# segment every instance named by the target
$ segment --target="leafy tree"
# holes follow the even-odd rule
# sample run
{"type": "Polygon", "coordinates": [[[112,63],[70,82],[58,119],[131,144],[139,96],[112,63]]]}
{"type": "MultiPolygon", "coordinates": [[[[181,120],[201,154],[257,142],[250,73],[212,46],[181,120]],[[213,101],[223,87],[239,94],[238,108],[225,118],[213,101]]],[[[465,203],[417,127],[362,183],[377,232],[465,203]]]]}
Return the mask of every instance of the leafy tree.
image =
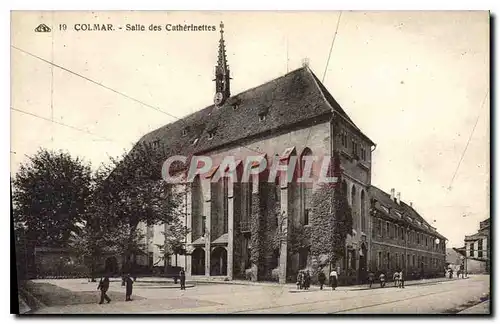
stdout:
{"type": "Polygon", "coordinates": [[[86,211],[79,226],[80,230],[73,235],[69,245],[73,252],[83,260],[88,269],[92,281],[94,281],[98,270],[97,265],[106,252],[110,253],[113,249],[112,244],[112,240],[116,235],[114,228],[107,217],[108,211],[108,201],[105,196],[101,191],[107,176],[106,170],[102,167],[92,174],[91,191],[91,195],[87,202],[87,206],[86,211]]]}
{"type": "Polygon", "coordinates": [[[33,270],[33,258],[35,246],[66,247],[73,232],[77,232],[81,229],[77,225],[82,221],[82,217],[86,212],[87,202],[90,195],[91,171],[90,165],[79,158],[73,158],[67,153],[61,151],[57,152],[44,149],[40,149],[35,155],[28,157],[28,161],[21,165],[12,182],[13,190],[12,198],[13,220],[19,231],[22,227],[24,243],[32,272],[33,270]]]}
{"type": "Polygon", "coordinates": [[[121,159],[111,159],[108,169],[110,174],[104,183],[100,191],[103,199],[108,207],[108,214],[114,226],[124,235],[124,240],[120,246],[125,258],[126,266],[130,266],[131,257],[143,250],[138,242],[141,235],[138,225],[142,223],[150,226],[161,223],[174,224],[181,215],[179,208],[182,201],[182,194],[171,185],[161,180],[161,168],[163,159],[167,156],[163,150],[154,148],[149,144],[138,144],[128,155],[124,155],[121,159]],[[125,244],[128,239],[129,243],[125,244]]]}

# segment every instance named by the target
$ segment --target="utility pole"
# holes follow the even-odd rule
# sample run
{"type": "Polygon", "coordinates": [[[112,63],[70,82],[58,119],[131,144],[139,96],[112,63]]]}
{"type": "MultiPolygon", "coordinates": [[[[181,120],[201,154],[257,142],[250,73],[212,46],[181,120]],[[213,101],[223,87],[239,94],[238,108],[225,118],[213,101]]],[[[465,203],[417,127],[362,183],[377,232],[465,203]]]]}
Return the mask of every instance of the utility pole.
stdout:
{"type": "Polygon", "coordinates": [[[404,236],[405,242],[405,261],[406,261],[404,265],[404,270],[405,268],[404,275],[404,280],[407,276],[408,271],[407,268],[407,264],[409,264],[409,257],[407,253],[407,243],[408,239],[409,227],[407,227],[405,233],[405,238],[404,236]]]}

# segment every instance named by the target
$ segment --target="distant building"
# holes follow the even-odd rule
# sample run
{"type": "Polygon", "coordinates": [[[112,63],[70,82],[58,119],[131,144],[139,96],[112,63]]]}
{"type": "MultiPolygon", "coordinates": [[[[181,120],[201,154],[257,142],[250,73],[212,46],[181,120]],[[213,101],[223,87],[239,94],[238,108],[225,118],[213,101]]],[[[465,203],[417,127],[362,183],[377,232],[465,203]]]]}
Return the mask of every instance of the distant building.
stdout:
{"type": "Polygon", "coordinates": [[[460,253],[460,251],[454,248],[447,248],[446,251],[446,268],[449,269],[453,269],[455,272],[461,269],[463,269],[464,260],[464,256],[460,253]]]}
{"type": "Polygon", "coordinates": [[[468,273],[489,273],[490,269],[490,248],[491,244],[489,239],[490,235],[490,218],[480,222],[478,232],[472,235],[466,235],[464,239],[464,247],[457,249],[467,260],[467,265],[466,269],[468,273]]]}
{"type": "Polygon", "coordinates": [[[371,269],[392,273],[398,269],[404,269],[407,278],[413,278],[437,276],[442,275],[446,260],[445,249],[446,238],[440,234],[412,207],[412,203],[409,205],[402,201],[399,192],[396,197],[394,188],[390,195],[371,185],[369,192],[371,199],[372,230],[371,239],[371,269]]]}

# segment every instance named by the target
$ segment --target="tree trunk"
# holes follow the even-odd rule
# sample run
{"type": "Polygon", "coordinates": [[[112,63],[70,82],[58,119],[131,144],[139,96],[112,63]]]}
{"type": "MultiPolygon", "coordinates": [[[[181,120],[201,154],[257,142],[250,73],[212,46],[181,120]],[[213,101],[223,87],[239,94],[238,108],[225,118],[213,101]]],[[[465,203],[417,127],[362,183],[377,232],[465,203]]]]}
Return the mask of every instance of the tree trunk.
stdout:
{"type": "Polygon", "coordinates": [[[136,255],[132,250],[131,252],[131,245],[130,243],[132,242],[135,232],[136,231],[138,226],[138,222],[134,222],[130,224],[131,226],[129,234],[129,237],[128,254],[132,256],[132,268],[134,283],[136,280],[136,278],[137,274],[135,273],[137,268],[137,264],[136,255]]]}
{"type": "Polygon", "coordinates": [[[97,256],[93,255],[91,261],[91,282],[96,282],[95,276],[96,278],[96,266],[97,264],[96,257],[97,256]]]}

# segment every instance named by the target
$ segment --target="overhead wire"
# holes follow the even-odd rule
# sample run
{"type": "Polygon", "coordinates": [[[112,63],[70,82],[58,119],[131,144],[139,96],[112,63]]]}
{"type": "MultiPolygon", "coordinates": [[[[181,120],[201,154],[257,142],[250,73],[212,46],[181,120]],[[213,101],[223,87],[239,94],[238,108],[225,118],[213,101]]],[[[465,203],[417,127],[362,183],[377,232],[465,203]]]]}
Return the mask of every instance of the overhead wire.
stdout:
{"type": "Polygon", "coordinates": [[[473,135],[479,120],[479,118],[481,114],[482,109],[485,103],[489,93],[489,89],[488,89],[484,97],[482,102],[475,122],[473,126],[472,130],[466,143],[466,145],[462,153],[454,173],[451,179],[450,183],[447,190],[451,190],[451,187],[456,176],[458,172],[460,166],[468,148],[473,135]]]}
{"type": "Polygon", "coordinates": [[[17,47],[11,44],[11,47],[19,51],[37,59],[53,66],[74,75],[79,77],[85,80],[117,94],[135,102],[159,112],[179,120],[185,122],[183,119],[162,110],[157,107],[151,105],[112,88],[94,80],[81,74],[62,66],[45,59],[39,56],[17,47]]]}
{"type": "Polygon", "coordinates": [[[30,112],[12,107],[10,107],[11,110],[27,115],[46,121],[52,123],[72,129],[90,135],[95,136],[104,140],[114,142],[118,142],[118,141],[105,137],[89,131],[88,130],[77,127],[61,122],[56,121],[49,118],[44,117],[30,112]]]}

